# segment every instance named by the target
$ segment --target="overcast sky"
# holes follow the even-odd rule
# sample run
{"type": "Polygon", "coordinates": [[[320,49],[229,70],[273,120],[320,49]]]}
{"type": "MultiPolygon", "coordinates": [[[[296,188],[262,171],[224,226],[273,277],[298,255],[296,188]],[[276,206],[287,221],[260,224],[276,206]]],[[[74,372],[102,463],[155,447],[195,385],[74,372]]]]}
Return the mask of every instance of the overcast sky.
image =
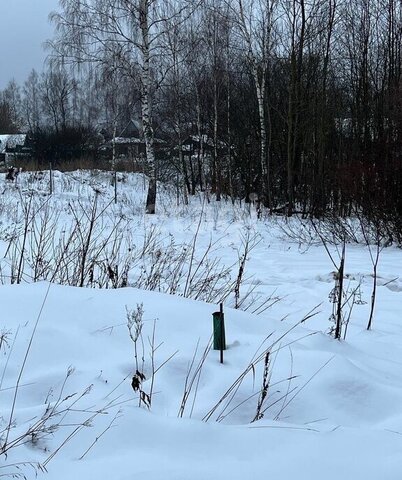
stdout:
{"type": "Polygon", "coordinates": [[[10,79],[14,77],[20,85],[25,80],[33,67],[40,72],[46,55],[42,46],[43,42],[52,36],[53,29],[48,20],[49,13],[53,10],[57,10],[59,0],[0,0],[1,9],[0,22],[0,89],[4,88],[10,79]]]}

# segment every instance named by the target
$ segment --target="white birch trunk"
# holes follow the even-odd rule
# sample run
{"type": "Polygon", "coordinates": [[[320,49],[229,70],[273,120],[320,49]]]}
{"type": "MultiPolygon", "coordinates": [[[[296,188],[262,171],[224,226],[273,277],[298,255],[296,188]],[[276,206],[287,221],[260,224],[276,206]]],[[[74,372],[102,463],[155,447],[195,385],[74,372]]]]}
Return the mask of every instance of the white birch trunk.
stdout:
{"type": "Polygon", "coordinates": [[[155,214],[156,202],[156,172],[155,163],[154,140],[154,132],[152,124],[151,103],[150,95],[151,85],[150,62],[150,51],[149,28],[148,18],[149,10],[149,0],[140,0],[139,5],[139,11],[141,35],[142,44],[141,49],[142,57],[141,80],[141,104],[143,132],[146,150],[146,158],[148,166],[149,178],[149,183],[146,204],[146,213],[151,214],[155,214]]]}
{"type": "Polygon", "coordinates": [[[269,180],[268,174],[269,176],[267,161],[267,136],[266,129],[265,106],[264,108],[265,100],[265,68],[263,71],[261,80],[259,77],[257,67],[253,67],[253,75],[255,84],[258,106],[260,130],[260,162],[262,178],[262,192],[264,196],[268,196],[269,180]]]}
{"type": "Polygon", "coordinates": [[[214,188],[216,196],[216,200],[219,201],[221,200],[221,174],[220,167],[221,169],[220,160],[218,154],[218,98],[217,87],[216,72],[214,75],[214,112],[213,133],[214,155],[214,188]]]}
{"type": "Polygon", "coordinates": [[[205,182],[204,161],[204,149],[202,131],[201,114],[201,110],[199,94],[197,85],[195,85],[196,102],[197,122],[197,131],[199,146],[197,154],[198,158],[198,170],[200,186],[202,192],[206,186],[205,182]]]}

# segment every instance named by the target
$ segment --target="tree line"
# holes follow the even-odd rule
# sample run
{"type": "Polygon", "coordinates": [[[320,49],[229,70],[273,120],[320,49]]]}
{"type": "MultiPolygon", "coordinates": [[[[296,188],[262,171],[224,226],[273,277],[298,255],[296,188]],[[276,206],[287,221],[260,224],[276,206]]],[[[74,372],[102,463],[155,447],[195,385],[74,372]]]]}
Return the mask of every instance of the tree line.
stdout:
{"type": "Polygon", "coordinates": [[[188,196],[206,188],[219,198],[223,195],[259,202],[270,210],[291,215],[295,212],[318,217],[331,213],[342,216],[350,215],[357,208],[365,212],[385,212],[397,219],[402,212],[402,123],[401,68],[402,4],[394,0],[61,0],[59,10],[50,15],[56,32],[48,43],[49,61],[42,75],[33,72],[21,87],[12,80],[0,97],[0,128],[26,129],[33,134],[46,131],[60,135],[72,130],[81,132],[81,142],[94,142],[100,132],[118,135],[132,118],[141,120],[146,153],[145,162],[150,181],[147,212],[154,213],[156,201],[156,181],[164,170],[172,170],[188,196]],[[155,153],[155,137],[165,140],[165,158],[157,159],[155,153]],[[198,144],[191,156],[185,148],[189,136],[198,144]]]}

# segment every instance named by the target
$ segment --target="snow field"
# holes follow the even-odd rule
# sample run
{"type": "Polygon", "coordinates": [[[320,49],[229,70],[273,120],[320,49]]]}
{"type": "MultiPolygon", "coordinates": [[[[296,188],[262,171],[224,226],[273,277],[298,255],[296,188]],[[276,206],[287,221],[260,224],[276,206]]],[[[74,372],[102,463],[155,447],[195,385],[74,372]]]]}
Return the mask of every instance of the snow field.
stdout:
{"type": "MultiPolygon", "coordinates": [[[[121,258],[129,242],[139,250],[153,227],[162,255],[174,238],[173,249],[192,246],[198,228],[194,250],[200,259],[211,241],[213,246],[207,256],[231,267],[230,274],[219,279],[222,284],[235,280],[245,237],[249,231],[255,245],[249,255],[241,295],[254,288],[244,305],[247,311],[234,310],[233,292],[225,301],[226,336],[228,345],[223,366],[219,362],[219,352],[209,351],[191,390],[182,418],[178,418],[185,385],[194,373],[212,334],[212,314],[218,306],[165,293],[168,277],[158,285],[161,292],[128,287],[116,289],[80,288],[48,282],[48,277],[32,284],[29,251],[24,259],[24,274],[20,285],[9,285],[13,262],[10,256],[10,235],[15,233],[27,194],[33,190],[35,199],[46,199],[47,179],[32,179],[24,173],[19,180],[19,190],[7,184],[4,188],[0,226],[2,327],[8,338],[2,352],[0,399],[3,430],[9,418],[17,379],[37,319],[37,326],[17,394],[10,437],[15,438],[57,403],[59,413],[48,422],[58,427],[11,450],[1,466],[0,473],[11,471],[13,462],[40,462],[46,466],[49,479],[133,479],[203,480],[216,476],[225,479],[244,479],[272,475],[285,479],[331,478],[399,479],[402,465],[402,348],[400,250],[392,246],[382,251],[379,266],[378,295],[372,332],[366,331],[373,274],[367,249],[360,245],[347,245],[346,275],[352,289],[361,281],[361,297],[365,304],[354,306],[345,342],[334,341],[327,333],[332,306],[328,298],[334,283],[332,265],[324,248],[318,244],[307,248],[283,236],[279,221],[269,218],[259,221],[248,215],[248,207],[193,198],[189,206],[176,206],[175,191],[161,189],[159,214],[151,218],[143,216],[144,180],[141,176],[126,176],[119,184],[119,202],[114,206],[109,177],[85,172],[56,173],[51,210],[57,220],[53,236],[56,240],[75,218],[69,205],[93,205],[94,187],[99,195],[99,212],[105,209],[96,232],[100,241],[113,227],[115,218],[120,214],[121,258]],[[131,378],[135,372],[134,345],[129,336],[126,311],[143,304],[144,375],[143,391],[151,392],[152,338],[154,334],[155,372],[151,408],[138,407],[138,393],[131,389],[131,378]],[[262,383],[265,348],[270,350],[269,385],[263,418],[253,423],[262,383]],[[250,313],[269,297],[279,300],[259,315],[250,313]],[[232,395],[224,394],[249,367],[249,371],[232,395]],[[50,456],[73,431],[74,437],[47,463],[50,456]],[[316,306],[316,315],[298,324],[316,306]],[[249,363],[260,355],[262,360],[251,369],[249,363]]],[[[155,251],[140,257],[128,274],[128,286],[137,283],[143,270],[150,271],[155,251]]],[[[188,267],[177,293],[183,293],[188,267]]],[[[20,466],[30,479],[34,470],[20,466]]],[[[49,246],[48,259],[54,251],[49,246]]]]}

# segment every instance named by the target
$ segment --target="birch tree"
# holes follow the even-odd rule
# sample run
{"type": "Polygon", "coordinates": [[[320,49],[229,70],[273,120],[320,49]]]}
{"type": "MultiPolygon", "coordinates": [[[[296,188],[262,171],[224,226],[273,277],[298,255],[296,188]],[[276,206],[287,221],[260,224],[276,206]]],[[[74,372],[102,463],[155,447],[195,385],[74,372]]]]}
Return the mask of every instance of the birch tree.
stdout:
{"type": "Polygon", "coordinates": [[[272,57],[275,44],[275,26],[278,14],[278,0],[237,0],[237,9],[234,13],[239,34],[242,42],[246,50],[246,54],[254,83],[258,106],[260,137],[260,162],[263,198],[264,202],[267,206],[271,206],[270,165],[270,141],[271,143],[269,109],[266,108],[267,102],[267,78],[270,60],[272,57]]]}
{"type": "Polygon", "coordinates": [[[159,84],[152,74],[157,71],[158,58],[161,54],[160,41],[164,33],[164,12],[169,11],[172,18],[183,18],[183,12],[190,9],[190,1],[179,2],[163,0],[60,0],[61,12],[52,14],[51,18],[56,26],[56,38],[50,45],[56,57],[62,58],[64,63],[79,65],[84,62],[90,62],[100,65],[104,68],[117,69],[122,74],[140,82],[141,100],[141,116],[149,179],[149,183],[146,204],[146,213],[154,214],[156,203],[156,175],[153,120],[152,115],[152,107],[155,91],[159,84]],[[166,8],[168,3],[170,8],[166,8]]]}

